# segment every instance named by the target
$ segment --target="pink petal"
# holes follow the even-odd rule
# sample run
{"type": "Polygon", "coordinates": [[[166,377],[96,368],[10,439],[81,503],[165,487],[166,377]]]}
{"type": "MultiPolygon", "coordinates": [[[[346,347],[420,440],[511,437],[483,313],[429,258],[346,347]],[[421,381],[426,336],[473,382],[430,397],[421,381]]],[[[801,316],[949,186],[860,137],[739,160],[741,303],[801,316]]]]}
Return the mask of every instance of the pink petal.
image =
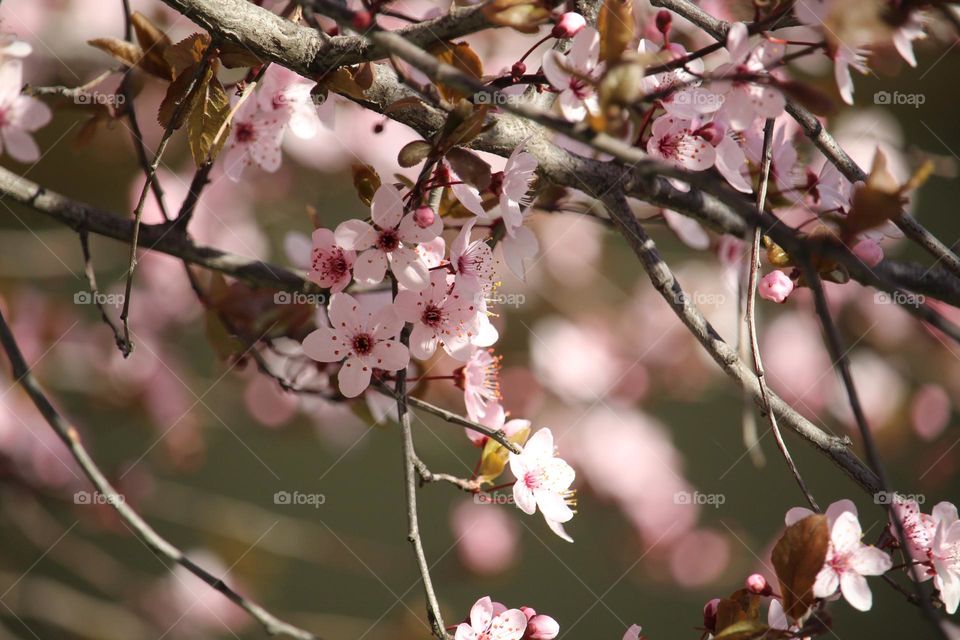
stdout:
{"type": "Polygon", "coordinates": [[[336,362],[342,360],[348,352],[348,347],[337,335],[334,331],[326,327],[320,327],[308,335],[303,341],[303,350],[307,356],[319,362],[336,362]]]}
{"type": "Polygon", "coordinates": [[[398,341],[394,340],[384,340],[377,343],[372,350],[373,359],[371,361],[376,368],[388,371],[395,371],[404,369],[409,365],[410,355],[407,347],[398,341]]]}
{"type": "Polygon", "coordinates": [[[351,333],[365,326],[364,318],[361,313],[359,303],[350,295],[342,292],[332,295],[329,307],[329,316],[332,327],[340,337],[344,337],[347,333],[351,333]]]}
{"type": "Polygon", "coordinates": [[[475,632],[482,633],[488,630],[493,619],[493,606],[491,598],[488,595],[476,601],[471,609],[470,614],[470,625],[475,632]]]}
{"type": "Polygon", "coordinates": [[[500,614],[492,621],[489,634],[490,640],[520,640],[524,634],[527,623],[527,619],[523,612],[517,609],[510,609],[500,614]]]}
{"type": "Polygon", "coordinates": [[[381,250],[370,248],[359,255],[354,266],[354,276],[357,281],[366,284],[375,284],[381,282],[385,275],[387,267],[387,259],[385,254],[381,250]]]}
{"type": "Polygon", "coordinates": [[[393,185],[384,183],[380,186],[374,196],[371,205],[371,211],[374,222],[382,229],[392,229],[397,227],[403,214],[404,207],[401,192],[393,185]]]}
{"type": "Polygon", "coordinates": [[[868,611],[872,605],[872,594],[866,580],[863,576],[851,571],[845,571],[840,579],[840,585],[841,593],[851,606],[860,611],[868,611]]]}
{"type": "Polygon", "coordinates": [[[376,243],[377,237],[377,233],[375,229],[366,222],[358,219],[351,219],[341,223],[336,229],[334,235],[336,243],[343,249],[360,251],[370,248],[376,243]]]}
{"type": "Polygon", "coordinates": [[[414,250],[405,247],[401,247],[390,253],[390,266],[399,283],[410,290],[422,290],[428,286],[430,272],[414,250]]]}
{"type": "Polygon", "coordinates": [[[365,391],[369,385],[372,372],[371,368],[356,357],[351,357],[345,361],[338,374],[338,382],[340,391],[346,398],[353,398],[358,396],[365,391]]]}

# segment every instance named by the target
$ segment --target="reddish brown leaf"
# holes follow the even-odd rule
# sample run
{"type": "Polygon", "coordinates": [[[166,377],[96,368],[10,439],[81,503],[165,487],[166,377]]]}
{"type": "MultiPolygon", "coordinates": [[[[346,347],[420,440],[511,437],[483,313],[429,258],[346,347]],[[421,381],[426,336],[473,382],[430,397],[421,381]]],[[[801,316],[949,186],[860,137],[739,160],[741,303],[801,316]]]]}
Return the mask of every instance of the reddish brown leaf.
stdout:
{"type": "Polygon", "coordinates": [[[812,590],[815,579],[823,565],[828,547],[829,535],[826,517],[822,515],[811,515],[788,527],[775,546],[772,553],[772,560],[779,582],[784,610],[789,618],[796,621],[803,617],[815,601],[812,590]]]}

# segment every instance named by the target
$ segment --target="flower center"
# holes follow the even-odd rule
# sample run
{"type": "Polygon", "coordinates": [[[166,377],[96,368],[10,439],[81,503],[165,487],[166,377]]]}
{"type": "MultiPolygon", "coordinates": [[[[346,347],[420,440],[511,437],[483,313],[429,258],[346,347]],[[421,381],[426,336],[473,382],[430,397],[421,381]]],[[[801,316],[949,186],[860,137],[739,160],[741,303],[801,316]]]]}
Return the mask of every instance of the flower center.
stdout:
{"type": "Polygon", "coordinates": [[[236,140],[242,143],[248,143],[253,141],[257,138],[255,128],[251,122],[237,122],[234,129],[236,140]]]}
{"type": "Polygon", "coordinates": [[[590,85],[582,79],[578,77],[570,77],[569,86],[570,89],[578,99],[583,100],[587,98],[590,94],[590,85]]]}
{"type": "Polygon", "coordinates": [[[398,248],[400,241],[395,229],[390,229],[388,230],[381,230],[377,242],[377,247],[384,252],[390,252],[398,248]]]}
{"type": "Polygon", "coordinates": [[[540,471],[528,471],[524,476],[523,481],[526,487],[532,490],[538,488],[541,484],[542,479],[540,471]]]}
{"type": "Polygon", "coordinates": [[[441,323],[444,315],[442,309],[432,304],[426,305],[426,307],[422,315],[422,320],[424,324],[432,328],[437,328],[441,323]]]}
{"type": "Polygon", "coordinates": [[[352,342],[352,348],[355,354],[361,356],[368,355],[372,350],[374,343],[374,339],[368,334],[362,333],[354,336],[352,342]]]}

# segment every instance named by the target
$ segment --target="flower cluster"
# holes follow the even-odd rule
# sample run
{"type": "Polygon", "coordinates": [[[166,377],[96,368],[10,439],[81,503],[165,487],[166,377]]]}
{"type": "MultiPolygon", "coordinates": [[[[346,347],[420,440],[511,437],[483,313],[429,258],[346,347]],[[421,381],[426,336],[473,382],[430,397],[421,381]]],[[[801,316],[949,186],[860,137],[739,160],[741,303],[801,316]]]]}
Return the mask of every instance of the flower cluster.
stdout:
{"type": "MultiPolygon", "coordinates": [[[[892,507],[895,517],[899,519],[904,530],[908,556],[917,563],[921,580],[932,579],[947,612],[951,614],[956,612],[960,603],[960,522],[956,506],[949,502],[941,502],[933,507],[930,514],[923,514],[915,500],[895,502],[892,507]]],[[[891,533],[895,536],[897,532],[896,524],[891,523],[891,533]]],[[[908,570],[908,575],[915,575],[908,570]]]]}
{"type": "Polygon", "coordinates": [[[466,621],[458,625],[455,632],[454,640],[553,640],[559,633],[560,627],[556,620],[549,616],[537,613],[534,609],[525,606],[518,609],[508,609],[503,604],[494,601],[486,595],[474,604],[466,621]]]}

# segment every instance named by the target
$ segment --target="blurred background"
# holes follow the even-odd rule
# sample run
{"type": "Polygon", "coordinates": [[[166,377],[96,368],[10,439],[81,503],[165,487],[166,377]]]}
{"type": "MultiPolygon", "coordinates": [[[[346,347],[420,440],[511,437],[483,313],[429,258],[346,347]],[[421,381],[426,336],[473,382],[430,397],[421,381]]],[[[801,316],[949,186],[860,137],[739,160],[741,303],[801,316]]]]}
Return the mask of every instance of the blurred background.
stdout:
{"type": "MultiPolygon", "coordinates": [[[[480,504],[446,484],[420,490],[421,529],[446,620],[455,625],[484,594],[513,607],[526,605],[559,620],[563,637],[617,638],[634,622],[651,638],[699,637],[703,603],[739,588],[749,573],[764,573],[786,509],[804,502],[768,434],[759,442],[766,465],[747,453],[741,433],[742,399],[652,290],[628,249],[602,225],[576,214],[536,213],[531,224],[543,248],[525,284],[505,276],[494,320],[500,331],[502,401],[511,415],[554,429],[561,454],[576,467],[580,512],[567,529],[577,542],[568,545],[510,505],[480,504]]],[[[223,360],[207,335],[204,315],[177,259],[144,253],[135,279],[131,321],[136,351],[124,361],[95,307],[74,296],[87,290],[80,244],[73,230],[0,198],[0,291],[4,312],[39,380],[129,502],[166,538],[276,614],[329,639],[426,638],[422,589],[407,541],[399,432],[377,397],[353,407],[283,393],[247,361],[223,360]],[[279,494],[312,496],[305,504],[286,503],[279,494]]],[[[264,634],[243,612],[185,572],[155,557],[106,506],[97,503],[79,469],[3,366],[0,384],[0,638],[256,638],[264,634]]],[[[854,372],[893,485],[932,504],[957,496],[960,433],[954,408],[960,399],[959,349],[870,291],[852,283],[828,287],[854,363],[854,372]]],[[[215,169],[190,228],[197,242],[296,268],[287,234],[310,234],[312,206],[325,226],[368,213],[351,186],[350,163],[369,163],[385,177],[398,173],[396,153],[415,133],[336,98],[335,125],[309,141],[287,138],[282,169],[272,176],[250,168],[239,185],[215,169]]],[[[952,84],[960,73],[955,34],[935,19],[917,46],[918,67],[912,70],[879,51],[870,76],[855,76],[857,108],[843,109],[828,120],[840,141],[864,167],[882,145],[902,178],[929,157],[938,169],[910,204],[918,218],[948,244],[960,240],[955,173],[960,137],[952,84]],[[923,96],[922,104],[877,104],[882,91],[923,96]]],[[[49,99],[55,119],[36,135],[44,157],[32,167],[1,157],[3,166],[45,187],[120,215],[130,215],[143,182],[125,121],[101,121],[90,136],[96,106],[49,99]]],[[[23,78],[34,86],[84,84],[114,63],[85,41],[124,34],[120,0],[8,0],[0,6],[0,29],[32,44],[23,78]]],[[[762,346],[771,386],[824,431],[858,438],[826,355],[809,297],[801,290],[784,305],[761,304],[762,346]]],[[[728,242],[640,209],[682,283],[729,342],[736,336],[736,295],[728,242]]],[[[832,607],[837,637],[916,637],[927,632],[919,611],[881,580],[874,579],[874,611],[860,615],[842,603],[832,607]]],[[[795,460],[822,506],[843,497],[856,500],[867,541],[875,541],[885,525],[884,510],[825,458],[788,433],[795,460]]],[[[414,435],[420,455],[432,470],[469,476],[479,456],[460,428],[419,413],[414,435]]],[[[506,69],[537,39],[504,30],[468,38],[492,75],[506,69]]],[[[178,210],[194,170],[182,135],[174,138],[159,172],[171,210],[178,210]]],[[[93,237],[90,249],[103,292],[121,292],[128,248],[119,242],[93,237]]],[[[162,134],[155,117],[164,86],[134,73],[137,111],[151,153],[162,134]]],[[[178,41],[197,29],[158,1],[131,2],[178,41]]],[[[446,380],[418,386],[414,393],[460,413],[463,396],[446,380]]],[[[793,69],[839,104],[829,65],[810,62],[793,69]]],[[[893,237],[882,243],[889,257],[923,260],[925,256],[893,237]]],[[[733,3],[702,3],[720,18],[749,17],[750,9],[733,3]]],[[[438,5],[402,0],[394,8],[422,16],[438,5]]],[[[645,34],[651,29],[650,8],[638,2],[635,13],[645,34]]],[[[160,213],[148,203],[145,221],[158,222],[160,213]]],[[[685,31],[688,49],[707,42],[685,31]]],[[[801,158],[813,158],[807,145],[796,141],[801,158]]],[[[99,85],[115,91],[119,73],[99,85]]]]}

